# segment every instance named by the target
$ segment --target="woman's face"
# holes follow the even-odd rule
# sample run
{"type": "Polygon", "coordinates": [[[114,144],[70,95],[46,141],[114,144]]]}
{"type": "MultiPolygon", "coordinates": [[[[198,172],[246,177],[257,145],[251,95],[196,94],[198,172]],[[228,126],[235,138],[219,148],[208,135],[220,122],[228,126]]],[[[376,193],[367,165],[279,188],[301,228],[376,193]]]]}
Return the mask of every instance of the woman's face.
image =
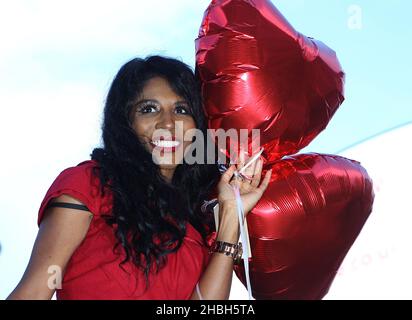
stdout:
{"type": "Polygon", "coordinates": [[[170,86],[167,80],[161,77],[154,77],[148,81],[144,87],[141,95],[132,109],[131,119],[133,128],[138,137],[145,147],[152,155],[154,160],[160,167],[162,173],[169,182],[178,164],[182,163],[184,155],[189,149],[194,133],[192,133],[196,127],[188,101],[175,93],[170,86]]]}

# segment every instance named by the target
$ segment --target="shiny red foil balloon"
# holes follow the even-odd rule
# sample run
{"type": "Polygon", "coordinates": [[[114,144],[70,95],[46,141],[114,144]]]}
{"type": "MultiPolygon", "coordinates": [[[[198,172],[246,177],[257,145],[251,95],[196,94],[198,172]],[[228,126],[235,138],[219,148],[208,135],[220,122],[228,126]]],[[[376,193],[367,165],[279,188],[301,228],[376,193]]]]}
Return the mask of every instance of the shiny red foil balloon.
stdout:
{"type": "MultiPolygon", "coordinates": [[[[213,0],[205,13],[196,44],[196,70],[200,78],[206,111],[210,129],[260,129],[260,143],[265,149],[264,158],[270,161],[276,160],[287,154],[293,154],[309,144],[326,126],[343,100],[344,74],[334,51],[321,42],[304,36],[294,29],[270,1],[266,0],[213,0]]],[[[251,148],[251,131],[249,131],[249,151],[251,148]]]]}
{"type": "MultiPolygon", "coordinates": [[[[257,299],[321,299],[327,292],[345,256],[357,237],[371,212],[374,197],[372,182],[364,168],[358,162],[338,156],[316,154],[312,153],[286,157],[267,166],[266,169],[273,169],[271,182],[258,204],[247,216],[252,256],[250,263],[250,277],[253,296],[257,299]]],[[[240,280],[246,284],[243,263],[235,267],[235,271],[240,280]]]]}

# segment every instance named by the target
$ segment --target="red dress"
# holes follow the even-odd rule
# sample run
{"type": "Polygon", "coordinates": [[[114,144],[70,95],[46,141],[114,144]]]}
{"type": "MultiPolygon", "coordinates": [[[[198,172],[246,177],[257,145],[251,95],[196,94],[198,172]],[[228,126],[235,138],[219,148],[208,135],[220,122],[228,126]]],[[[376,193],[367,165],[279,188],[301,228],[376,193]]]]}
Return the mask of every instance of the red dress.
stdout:
{"type": "MultiPolygon", "coordinates": [[[[201,235],[191,224],[187,223],[187,232],[182,245],[177,252],[168,255],[167,264],[155,275],[150,273],[149,280],[149,287],[144,293],[145,283],[144,273],[131,262],[124,263],[121,270],[119,264],[124,258],[123,250],[119,250],[120,254],[115,254],[113,250],[116,240],[113,230],[102,218],[100,214],[110,214],[112,206],[112,195],[108,191],[103,198],[99,193],[99,178],[92,174],[92,168],[97,166],[97,161],[89,160],[81,163],[75,167],[68,168],[60,173],[47,192],[39,210],[38,223],[39,225],[47,205],[50,200],[63,194],[69,195],[77,199],[87,206],[94,216],[85,238],[76,250],[68,263],[63,279],[62,288],[56,291],[57,299],[169,299],[178,300],[189,299],[209,261],[209,256],[207,247],[203,245],[201,235]]],[[[209,244],[213,239],[216,233],[212,233],[208,239],[209,244]]],[[[86,214],[80,210],[78,214],[86,214]]]]}

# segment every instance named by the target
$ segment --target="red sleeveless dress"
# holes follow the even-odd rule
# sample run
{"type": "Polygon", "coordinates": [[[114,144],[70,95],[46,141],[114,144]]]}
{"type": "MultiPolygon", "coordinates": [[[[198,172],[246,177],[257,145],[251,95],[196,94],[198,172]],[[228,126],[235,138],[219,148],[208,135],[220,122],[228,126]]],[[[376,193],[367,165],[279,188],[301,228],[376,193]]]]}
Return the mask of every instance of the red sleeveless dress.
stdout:
{"type": "MultiPolygon", "coordinates": [[[[104,197],[100,196],[100,183],[98,177],[92,174],[92,168],[98,167],[98,163],[92,159],[81,163],[74,167],[67,168],[59,174],[47,192],[39,210],[38,222],[39,226],[45,210],[50,200],[63,194],[67,194],[81,201],[94,215],[85,238],[76,250],[69,261],[63,278],[62,287],[56,291],[57,299],[151,299],[182,300],[190,298],[198,281],[209,262],[208,248],[203,245],[201,234],[188,222],[186,226],[187,232],[182,245],[177,252],[168,255],[166,265],[156,274],[149,274],[149,288],[145,291],[145,280],[143,271],[130,262],[124,263],[120,269],[119,264],[125,257],[123,250],[113,251],[116,240],[113,230],[103,219],[102,214],[110,214],[112,206],[112,196],[110,192],[106,192],[104,197]]],[[[212,242],[216,235],[213,231],[208,238],[208,244],[212,242]]],[[[78,214],[86,214],[80,210],[78,214]]]]}

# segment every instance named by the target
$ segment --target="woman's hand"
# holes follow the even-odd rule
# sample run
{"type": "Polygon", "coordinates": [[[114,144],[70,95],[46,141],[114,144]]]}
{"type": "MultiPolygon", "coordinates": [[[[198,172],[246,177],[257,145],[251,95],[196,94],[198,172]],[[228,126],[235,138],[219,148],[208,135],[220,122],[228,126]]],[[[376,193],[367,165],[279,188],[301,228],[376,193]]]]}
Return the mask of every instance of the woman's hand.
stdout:
{"type": "Polygon", "coordinates": [[[219,207],[236,207],[236,200],[233,188],[236,184],[239,188],[245,214],[251,211],[255,206],[262,196],[270,181],[272,170],[267,171],[262,183],[260,184],[263,164],[262,159],[258,159],[255,164],[253,164],[245,170],[244,175],[250,178],[248,179],[244,179],[234,176],[235,171],[240,170],[243,166],[242,160],[238,166],[232,165],[222,176],[217,187],[218,191],[218,195],[219,207]]]}

